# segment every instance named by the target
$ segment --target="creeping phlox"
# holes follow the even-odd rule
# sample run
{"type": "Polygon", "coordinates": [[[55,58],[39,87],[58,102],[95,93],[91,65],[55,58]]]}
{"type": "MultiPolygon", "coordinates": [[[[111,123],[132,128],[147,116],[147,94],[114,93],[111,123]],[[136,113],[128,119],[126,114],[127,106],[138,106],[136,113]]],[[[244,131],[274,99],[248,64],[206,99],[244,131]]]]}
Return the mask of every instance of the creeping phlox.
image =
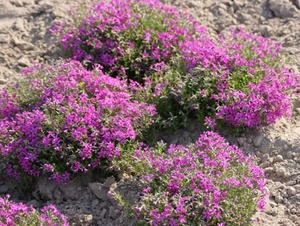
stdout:
{"type": "Polygon", "coordinates": [[[14,86],[10,93],[3,91],[0,100],[0,156],[7,164],[7,173],[14,178],[20,177],[20,173],[25,173],[36,177],[45,174],[50,176],[56,183],[68,180],[70,175],[79,172],[86,172],[90,169],[98,167],[106,160],[110,161],[121,154],[119,146],[130,140],[135,140],[142,130],[150,123],[155,112],[153,106],[144,104],[133,100],[130,90],[125,81],[108,76],[99,69],[88,71],[78,62],[71,61],[54,66],[37,66],[33,71],[29,68],[26,72],[26,77],[24,81],[14,86]]]}
{"type": "Polygon", "coordinates": [[[187,13],[165,5],[156,0],[107,0],[83,7],[83,16],[73,24],[57,23],[51,31],[59,36],[62,47],[70,53],[72,58],[83,62],[89,69],[98,64],[102,65],[105,72],[113,76],[121,74],[144,85],[150,92],[143,91],[145,101],[155,104],[158,112],[166,121],[170,121],[172,117],[195,115],[202,119],[209,116],[218,121],[224,121],[236,127],[249,127],[260,126],[274,123],[276,119],[291,115],[291,105],[290,96],[298,87],[299,77],[284,67],[284,59],[281,53],[281,45],[277,44],[270,39],[244,32],[240,29],[214,39],[210,37],[205,27],[201,26],[187,13]],[[160,107],[168,103],[169,107],[160,107]]]}
{"type": "Polygon", "coordinates": [[[263,170],[256,166],[254,157],[246,157],[240,149],[225,142],[223,138],[214,132],[206,132],[200,136],[197,142],[187,147],[176,145],[171,145],[164,154],[151,150],[145,152],[141,151],[137,151],[133,157],[137,163],[143,164],[144,168],[148,169],[148,173],[141,176],[142,196],[140,202],[135,206],[138,219],[152,225],[190,225],[202,223],[207,223],[210,225],[246,225],[251,223],[251,217],[257,209],[263,210],[265,205],[268,194],[266,188],[266,183],[263,170]]]}
{"type": "Polygon", "coordinates": [[[30,206],[28,206],[22,203],[15,203],[9,200],[9,194],[4,198],[0,198],[0,226],[5,226],[9,225],[13,226],[18,225],[38,225],[57,226],[55,225],[67,226],[69,225],[65,216],[60,213],[53,205],[49,205],[44,207],[39,211],[30,206]]]}

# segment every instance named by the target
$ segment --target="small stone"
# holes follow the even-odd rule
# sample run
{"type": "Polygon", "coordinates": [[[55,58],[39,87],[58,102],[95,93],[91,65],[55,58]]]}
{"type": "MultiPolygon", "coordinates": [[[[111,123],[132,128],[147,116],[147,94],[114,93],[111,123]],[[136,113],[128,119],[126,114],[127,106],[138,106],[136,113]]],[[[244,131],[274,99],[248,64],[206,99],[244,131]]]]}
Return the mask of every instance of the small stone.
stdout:
{"type": "Polygon", "coordinates": [[[13,28],[17,30],[21,31],[25,30],[24,23],[24,21],[22,19],[18,18],[13,25],[13,28]]]}
{"type": "Polygon", "coordinates": [[[294,17],[297,10],[297,8],[291,3],[287,2],[284,0],[269,0],[269,6],[270,10],[276,15],[274,16],[282,18],[294,17]]]}
{"type": "Polygon", "coordinates": [[[263,162],[267,162],[268,161],[270,157],[269,154],[264,154],[261,158],[262,163],[263,162]]]}
{"type": "Polygon", "coordinates": [[[107,214],[107,209],[106,210],[105,208],[101,211],[100,216],[101,219],[105,218],[106,212],[107,214]]]}
{"type": "Polygon", "coordinates": [[[253,143],[255,147],[257,147],[261,145],[264,138],[263,136],[259,135],[258,136],[254,138],[253,143]]]}
{"type": "Polygon", "coordinates": [[[268,36],[272,30],[272,27],[268,25],[263,25],[259,28],[259,33],[260,31],[261,35],[265,35],[268,36]]]}
{"type": "Polygon", "coordinates": [[[8,192],[8,187],[5,185],[1,185],[0,188],[0,194],[3,194],[8,192]]]}
{"type": "Polygon", "coordinates": [[[12,4],[18,7],[22,7],[23,5],[23,1],[21,0],[10,0],[11,4],[12,4]]]}
{"type": "Polygon", "coordinates": [[[279,195],[278,195],[276,196],[275,197],[275,201],[278,205],[278,203],[282,203],[283,202],[283,198],[279,195]]]}
{"type": "Polygon", "coordinates": [[[273,161],[274,163],[279,162],[283,162],[284,159],[283,158],[281,155],[278,155],[274,157],[273,161]]]}
{"type": "Polygon", "coordinates": [[[288,151],[286,154],[286,156],[289,160],[290,159],[294,158],[294,153],[292,151],[288,151]]]}
{"type": "Polygon", "coordinates": [[[88,225],[91,225],[93,221],[93,215],[91,214],[86,214],[82,217],[84,218],[84,223],[88,225]]]}
{"type": "Polygon", "coordinates": [[[273,167],[266,167],[268,168],[264,168],[265,173],[273,173],[274,169],[273,167]]]}
{"type": "Polygon", "coordinates": [[[100,183],[94,182],[96,183],[89,183],[89,187],[94,194],[95,194],[97,198],[104,200],[107,200],[108,199],[107,195],[108,189],[106,189],[101,186],[104,186],[100,183]]]}
{"type": "Polygon", "coordinates": [[[275,170],[277,176],[280,177],[284,177],[286,173],[286,172],[285,168],[281,167],[276,167],[275,170]]]}
{"type": "Polygon", "coordinates": [[[39,2],[39,5],[41,5],[41,9],[45,11],[53,8],[53,6],[50,2],[46,1],[43,1],[39,2]]]}
{"type": "Polygon", "coordinates": [[[28,58],[24,57],[21,57],[18,61],[18,65],[24,67],[26,67],[30,66],[30,62],[28,58]]]}
{"type": "Polygon", "coordinates": [[[253,140],[250,136],[248,139],[247,137],[247,141],[250,145],[253,141],[253,140]]]}
{"type": "Polygon", "coordinates": [[[291,196],[295,195],[296,193],[296,189],[293,187],[288,187],[287,189],[287,193],[291,196]]]}
{"type": "Polygon", "coordinates": [[[270,163],[267,161],[263,162],[259,165],[259,166],[264,169],[265,169],[270,166],[270,163]]]}
{"type": "Polygon", "coordinates": [[[25,42],[23,41],[17,44],[17,45],[20,50],[24,51],[27,50],[25,51],[33,50],[34,49],[34,45],[28,42],[25,42]]]}
{"type": "Polygon", "coordinates": [[[109,189],[115,182],[115,178],[112,176],[110,177],[108,177],[104,183],[103,186],[103,188],[109,189]]]}
{"type": "Polygon", "coordinates": [[[300,115],[300,108],[296,108],[295,110],[298,115],[300,115]]]}
{"type": "Polygon", "coordinates": [[[5,34],[0,34],[0,43],[9,43],[9,36],[8,36],[5,34]]]}
{"type": "Polygon", "coordinates": [[[37,35],[38,40],[39,39],[43,39],[45,36],[45,32],[39,32],[37,35]]]}
{"type": "Polygon", "coordinates": [[[278,205],[272,201],[269,202],[271,203],[269,203],[272,208],[274,208],[278,205]]]}
{"type": "Polygon", "coordinates": [[[3,85],[7,83],[7,80],[3,79],[5,78],[0,78],[0,85],[3,85]]]}
{"type": "Polygon", "coordinates": [[[296,222],[298,219],[297,215],[291,215],[290,218],[293,222],[296,222]]]}
{"type": "Polygon", "coordinates": [[[297,184],[297,181],[295,180],[291,181],[289,181],[285,184],[288,186],[293,186],[297,184]]]}

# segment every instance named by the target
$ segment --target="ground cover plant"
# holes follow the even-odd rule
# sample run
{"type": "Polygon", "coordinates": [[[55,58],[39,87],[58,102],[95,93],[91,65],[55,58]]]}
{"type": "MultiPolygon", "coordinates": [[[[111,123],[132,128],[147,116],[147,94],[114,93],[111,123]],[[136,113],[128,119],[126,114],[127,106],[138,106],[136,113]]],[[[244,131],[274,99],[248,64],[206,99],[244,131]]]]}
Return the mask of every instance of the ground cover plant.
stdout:
{"type": "Polygon", "coordinates": [[[22,173],[35,177],[46,175],[58,183],[65,181],[73,174],[104,166],[106,160],[110,161],[121,154],[119,145],[124,144],[130,140],[134,140],[139,136],[142,129],[147,127],[154,113],[154,107],[133,100],[130,90],[125,81],[113,78],[105,74],[100,70],[88,71],[83,68],[80,63],[71,61],[67,63],[61,63],[51,66],[37,66],[26,71],[25,80],[13,86],[11,90],[1,91],[0,106],[0,152],[2,161],[6,162],[8,175],[14,178],[20,177],[22,173]]]}
{"type": "Polygon", "coordinates": [[[3,226],[11,225],[12,226],[30,225],[51,226],[58,225],[65,226],[69,225],[65,216],[60,213],[53,205],[49,205],[44,207],[39,211],[35,209],[31,206],[28,206],[22,203],[16,203],[9,200],[9,196],[2,198],[0,196],[0,225],[3,226]]]}
{"type": "Polygon", "coordinates": [[[83,62],[89,68],[96,64],[102,65],[107,73],[113,76],[122,74],[126,77],[145,85],[141,95],[143,101],[155,104],[158,112],[162,117],[164,125],[171,126],[179,122],[183,122],[190,116],[197,117],[202,120],[209,116],[208,120],[212,126],[215,120],[224,121],[237,127],[251,127],[272,124],[277,119],[291,114],[290,94],[294,92],[298,86],[299,76],[292,73],[284,66],[285,61],[281,51],[281,46],[266,38],[240,31],[234,31],[230,34],[220,35],[218,39],[212,39],[208,34],[205,28],[201,26],[187,14],[172,7],[166,6],[155,0],[106,0],[83,6],[83,16],[73,24],[59,23],[53,28],[53,33],[60,35],[60,43],[65,50],[69,51],[72,58],[83,62]]]}
{"type": "Polygon", "coordinates": [[[198,225],[202,223],[210,225],[250,225],[252,221],[251,217],[258,209],[263,210],[268,194],[266,188],[266,183],[263,170],[257,166],[254,158],[245,156],[242,151],[235,146],[231,146],[225,142],[224,138],[213,132],[206,132],[199,137],[197,142],[186,147],[178,145],[172,145],[166,150],[161,146],[154,150],[143,150],[137,151],[133,157],[135,164],[137,173],[141,176],[139,180],[143,189],[142,190],[141,200],[135,204],[136,216],[140,223],[152,225],[198,225]]]}

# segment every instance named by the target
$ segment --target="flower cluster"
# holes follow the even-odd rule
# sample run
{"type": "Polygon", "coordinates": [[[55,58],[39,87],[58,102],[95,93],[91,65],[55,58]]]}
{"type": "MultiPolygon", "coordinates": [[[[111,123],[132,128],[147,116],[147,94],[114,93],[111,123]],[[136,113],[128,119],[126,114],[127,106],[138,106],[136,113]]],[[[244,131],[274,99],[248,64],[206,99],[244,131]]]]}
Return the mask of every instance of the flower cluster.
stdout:
{"type": "Polygon", "coordinates": [[[87,5],[84,10],[84,18],[74,24],[68,24],[58,23],[52,28],[52,32],[60,36],[60,42],[63,48],[71,53],[72,59],[83,61],[89,66],[96,64],[102,65],[105,71],[113,75],[122,73],[130,78],[140,82],[144,82],[144,77],[151,74],[164,65],[170,63],[173,56],[179,54],[179,43],[183,40],[191,39],[195,34],[202,35],[206,35],[206,28],[199,26],[197,22],[185,13],[179,13],[176,8],[164,5],[158,0],[109,0],[96,3],[93,6],[87,5]]]}
{"type": "Polygon", "coordinates": [[[0,101],[1,120],[0,125],[0,152],[2,159],[7,162],[7,173],[13,177],[19,177],[22,172],[34,176],[39,176],[44,173],[49,175],[58,183],[69,178],[70,173],[87,172],[89,168],[95,168],[101,165],[102,160],[110,160],[120,155],[119,144],[124,144],[129,140],[135,140],[150,123],[155,112],[153,107],[133,100],[130,88],[125,81],[113,78],[105,74],[99,69],[88,71],[83,68],[80,63],[73,61],[52,66],[36,66],[36,69],[27,72],[25,80],[12,88],[11,93],[1,96],[0,101]]]}
{"type": "Polygon", "coordinates": [[[241,29],[236,30],[232,29],[231,34],[224,36],[220,35],[217,41],[204,42],[198,39],[185,43],[181,43],[183,59],[187,66],[187,83],[180,88],[175,87],[181,102],[199,111],[201,115],[205,109],[211,109],[211,113],[217,119],[221,119],[237,127],[242,126],[252,127],[275,123],[276,119],[286,116],[291,117],[291,104],[290,95],[297,90],[299,83],[299,75],[294,74],[284,67],[284,59],[281,54],[281,46],[269,39],[265,38],[245,32],[241,29]]]}
{"type": "Polygon", "coordinates": [[[298,88],[299,76],[292,73],[285,67],[281,53],[281,46],[269,39],[241,31],[233,31],[227,35],[221,35],[215,40],[209,37],[205,28],[200,26],[191,16],[173,7],[165,6],[157,0],[108,0],[84,7],[84,16],[73,24],[58,23],[51,31],[59,36],[62,47],[70,52],[73,59],[82,61],[90,69],[99,64],[104,67],[104,71],[113,76],[121,75],[139,82],[150,91],[144,92],[143,101],[150,103],[155,103],[157,110],[164,120],[173,122],[171,118],[183,116],[178,121],[189,115],[195,115],[202,119],[208,116],[221,120],[237,127],[241,126],[254,127],[274,123],[276,119],[286,116],[290,116],[291,112],[290,94],[298,88]],[[168,107],[162,106],[168,104],[168,107]]]}
{"type": "Polygon", "coordinates": [[[197,142],[187,147],[171,145],[167,151],[163,154],[153,151],[142,152],[138,151],[134,156],[136,162],[144,165],[148,172],[146,175],[142,175],[140,180],[142,185],[142,196],[140,201],[136,206],[136,211],[138,219],[153,225],[193,225],[201,222],[213,225],[222,225],[229,224],[246,225],[251,222],[251,216],[258,209],[263,210],[268,194],[266,188],[266,183],[263,170],[256,165],[253,157],[247,157],[235,146],[231,146],[227,143],[218,134],[211,132],[206,132],[200,136],[197,142]]]}
{"type": "Polygon", "coordinates": [[[58,225],[67,226],[69,225],[65,216],[60,213],[53,205],[49,205],[44,207],[39,211],[36,210],[32,207],[26,205],[22,203],[15,203],[9,200],[9,196],[3,198],[0,197],[0,225],[2,226],[9,225],[13,226],[18,225],[42,225],[53,226],[58,225]]]}

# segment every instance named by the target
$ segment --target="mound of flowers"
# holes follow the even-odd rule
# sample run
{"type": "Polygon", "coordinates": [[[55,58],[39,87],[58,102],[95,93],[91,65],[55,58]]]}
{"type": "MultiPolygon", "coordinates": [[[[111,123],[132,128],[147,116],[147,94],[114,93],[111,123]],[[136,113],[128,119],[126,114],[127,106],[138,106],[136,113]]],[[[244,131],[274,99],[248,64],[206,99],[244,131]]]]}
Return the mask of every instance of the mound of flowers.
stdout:
{"type": "Polygon", "coordinates": [[[74,16],[75,24],[68,24],[58,23],[53,27],[52,32],[56,34],[60,35],[60,43],[65,50],[69,51],[73,59],[83,61],[89,66],[96,64],[100,64],[104,67],[104,71],[113,75],[122,73],[126,76],[140,82],[144,82],[144,77],[154,71],[166,63],[170,62],[173,55],[178,53],[178,45],[180,41],[190,39],[196,33],[206,35],[205,28],[198,26],[196,22],[191,18],[184,16],[173,7],[169,7],[163,4],[158,0],[106,0],[84,5],[81,13],[84,15],[77,20],[78,10],[74,16]]]}
{"type": "Polygon", "coordinates": [[[86,172],[90,169],[105,166],[105,161],[110,161],[121,154],[119,146],[131,140],[135,140],[150,123],[155,112],[153,107],[133,100],[130,87],[125,81],[108,76],[99,69],[88,71],[82,67],[80,63],[71,61],[67,63],[59,63],[53,66],[38,65],[31,69],[27,69],[24,81],[6,90],[1,91],[0,100],[0,157],[7,165],[7,172],[10,177],[17,178],[23,173],[36,177],[45,174],[58,183],[69,179],[70,175],[80,172],[86,172]]]}
{"type": "Polygon", "coordinates": [[[22,203],[15,203],[9,200],[9,196],[3,198],[0,197],[0,225],[3,226],[12,225],[10,226],[21,225],[41,225],[54,226],[56,225],[67,226],[69,225],[65,216],[60,213],[53,205],[49,205],[44,207],[39,211],[30,206],[28,206],[22,203]]]}
{"type": "Polygon", "coordinates": [[[251,127],[274,123],[276,119],[291,115],[291,106],[290,95],[298,88],[299,76],[292,73],[284,66],[284,58],[281,53],[281,46],[269,39],[240,31],[222,36],[215,40],[210,38],[205,28],[200,26],[193,18],[186,13],[165,5],[156,0],[103,0],[90,5],[83,6],[82,16],[75,20],[75,24],[58,23],[53,29],[53,33],[60,35],[60,41],[63,48],[70,52],[72,58],[81,61],[90,69],[99,64],[104,67],[104,71],[112,76],[121,75],[143,84],[146,91],[142,92],[140,99],[148,103],[154,103],[158,112],[166,122],[172,123],[179,122],[192,115],[203,119],[208,116],[213,120],[223,121],[238,127],[242,126],[251,127]]]}
{"type": "Polygon", "coordinates": [[[241,150],[234,146],[230,146],[224,139],[214,132],[206,132],[200,136],[197,142],[187,147],[171,145],[163,154],[162,148],[158,148],[159,151],[137,151],[134,158],[141,174],[142,195],[140,201],[135,207],[138,220],[151,225],[198,225],[202,222],[211,225],[246,225],[251,224],[251,218],[257,209],[263,210],[268,194],[266,188],[266,183],[263,170],[256,165],[254,157],[246,157],[241,150]]]}
{"type": "Polygon", "coordinates": [[[237,127],[242,126],[252,127],[265,125],[275,123],[276,119],[286,116],[291,117],[291,103],[290,96],[298,90],[300,76],[291,72],[284,66],[285,60],[281,52],[281,45],[267,38],[245,32],[241,29],[236,30],[232,29],[230,34],[226,35],[220,35],[218,40],[213,44],[209,45],[201,43],[198,39],[190,42],[180,43],[183,50],[183,59],[186,64],[188,81],[178,93],[181,98],[181,102],[186,103],[196,109],[201,109],[200,114],[208,105],[212,110],[213,116],[217,119],[221,119],[237,127]],[[207,105],[203,106],[203,100],[207,105]]]}

